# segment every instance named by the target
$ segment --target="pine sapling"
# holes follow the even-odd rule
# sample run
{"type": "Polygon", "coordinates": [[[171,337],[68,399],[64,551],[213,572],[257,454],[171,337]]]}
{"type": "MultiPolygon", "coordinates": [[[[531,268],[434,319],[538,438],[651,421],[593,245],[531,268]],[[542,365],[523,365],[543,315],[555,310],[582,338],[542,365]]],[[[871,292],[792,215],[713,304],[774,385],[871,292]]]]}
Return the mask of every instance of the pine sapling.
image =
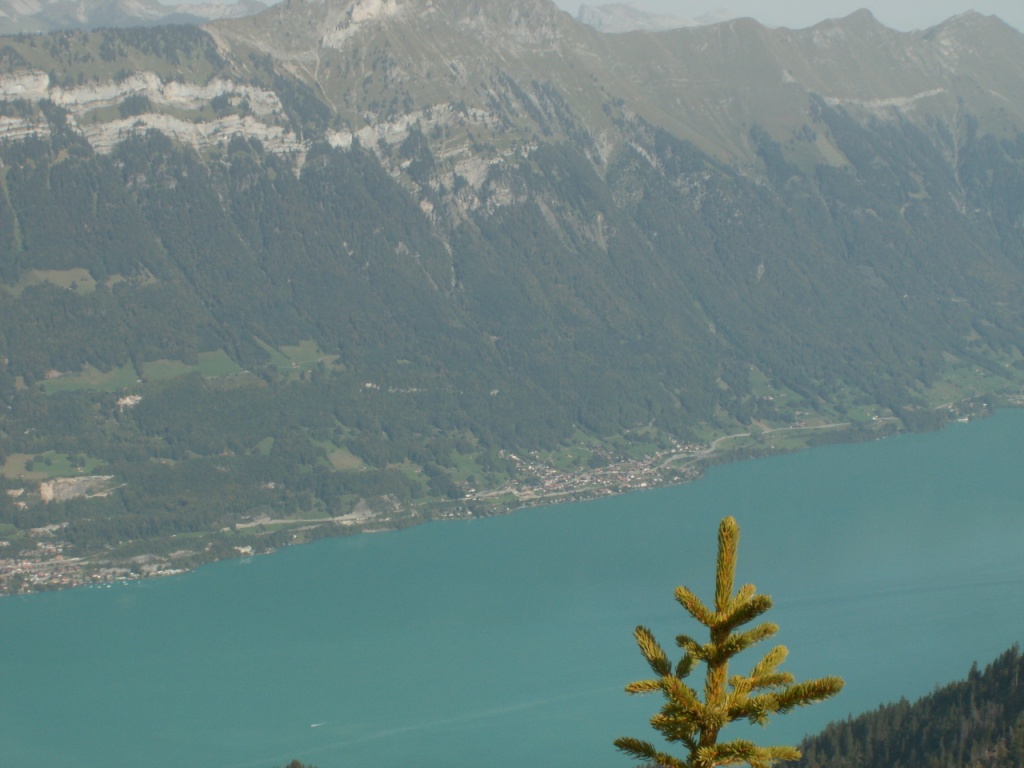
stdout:
{"type": "Polygon", "coordinates": [[[731,722],[740,720],[765,725],[770,716],[829,698],[839,692],[843,685],[842,679],[830,676],[795,684],[792,674],[778,671],[788,652],[784,645],[772,648],[754,667],[749,675],[729,675],[729,660],[751,646],[776,634],[778,626],[767,621],[744,631],[737,630],[762,615],[773,606],[770,596],[756,594],[754,585],[744,585],[733,593],[739,530],[735,519],[727,516],[719,526],[714,609],[709,608],[687,587],[677,587],[674,597],[691,616],[710,630],[710,642],[702,644],[684,633],[675,639],[684,654],[674,668],[649,629],[639,625],[634,633],[639,649],[657,677],[630,683],[625,690],[632,695],[661,691],[666,702],[650,723],[669,743],[680,743],[688,750],[685,760],[665,753],[646,741],[633,738],[619,738],[613,743],[622,751],[638,759],[669,768],[712,768],[716,766],[745,764],[755,768],[766,768],[779,761],[800,759],[800,751],[790,746],[759,746],[744,738],[719,743],[720,731],[731,722]],[[706,665],[703,697],[684,681],[700,662],[706,665]]]}

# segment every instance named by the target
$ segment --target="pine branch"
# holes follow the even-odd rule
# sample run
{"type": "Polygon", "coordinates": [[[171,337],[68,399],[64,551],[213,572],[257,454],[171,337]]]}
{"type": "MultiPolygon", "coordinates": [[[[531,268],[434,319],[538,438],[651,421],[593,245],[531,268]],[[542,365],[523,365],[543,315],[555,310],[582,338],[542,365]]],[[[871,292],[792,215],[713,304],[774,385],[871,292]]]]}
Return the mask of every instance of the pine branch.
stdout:
{"type": "Polygon", "coordinates": [[[745,584],[739,588],[730,602],[726,612],[732,614],[738,607],[751,599],[757,591],[753,584],[745,584]]]}
{"type": "Polygon", "coordinates": [[[788,649],[784,645],[779,645],[770,650],[753,669],[750,678],[757,678],[766,675],[775,671],[788,656],[788,649]]]}
{"type": "Polygon", "coordinates": [[[725,613],[731,599],[734,584],[736,560],[739,535],[739,528],[734,518],[730,516],[722,520],[719,529],[718,537],[719,549],[716,572],[715,609],[717,613],[725,613]]]}
{"type": "Polygon", "coordinates": [[[650,693],[662,690],[662,682],[659,680],[642,680],[630,683],[625,688],[625,692],[632,694],[643,694],[650,693]]]}
{"type": "Polygon", "coordinates": [[[696,665],[696,660],[690,653],[685,653],[678,663],[675,672],[675,676],[681,680],[686,678],[692,671],[696,665]]]}
{"type": "Polygon", "coordinates": [[[689,709],[695,707],[698,703],[697,694],[694,690],[677,678],[673,676],[667,676],[661,680],[661,687],[664,692],[667,699],[681,707],[689,709]]]}
{"type": "Polygon", "coordinates": [[[802,756],[801,751],[795,747],[787,746],[772,746],[764,748],[768,751],[772,762],[783,761],[792,761],[799,760],[802,756]]]}
{"type": "Polygon", "coordinates": [[[770,609],[773,605],[771,597],[767,595],[756,595],[742,603],[737,603],[720,621],[715,624],[714,628],[720,630],[731,631],[737,627],[750,622],[770,609]]]}
{"type": "Polygon", "coordinates": [[[634,631],[634,636],[643,655],[654,672],[658,675],[663,677],[671,673],[671,665],[662,649],[649,629],[641,625],[636,627],[634,631]]]}
{"type": "Polygon", "coordinates": [[[781,760],[792,760],[799,759],[801,753],[793,747],[765,747],[759,746],[747,740],[735,740],[733,741],[702,748],[698,752],[698,759],[693,763],[697,766],[704,766],[708,768],[712,766],[726,765],[747,764],[754,768],[766,768],[781,760]]]}
{"type": "Polygon", "coordinates": [[[689,636],[680,634],[676,638],[676,644],[696,661],[706,661],[705,651],[705,647],[689,636]]]}
{"type": "Polygon", "coordinates": [[[705,648],[705,658],[709,664],[717,664],[726,661],[756,643],[774,635],[778,630],[778,625],[767,621],[746,632],[738,634],[731,634],[723,641],[717,644],[709,643],[705,648]]]}
{"type": "Polygon", "coordinates": [[[760,690],[766,688],[772,688],[785,686],[794,683],[794,676],[786,671],[766,674],[755,678],[748,678],[749,688],[750,691],[760,690]]]}
{"type": "Polygon", "coordinates": [[[666,711],[674,708],[667,707],[662,712],[652,717],[650,721],[653,728],[661,733],[668,741],[681,741],[688,744],[696,743],[693,737],[698,733],[699,729],[695,724],[681,718],[672,711],[666,711]]]}
{"type": "Polygon", "coordinates": [[[618,749],[638,759],[648,761],[667,768],[689,768],[684,762],[664,753],[657,751],[650,743],[630,738],[618,738],[614,743],[618,749]]]}
{"type": "Polygon", "coordinates": [[[830,676],[795,684],[778,695],[778,706],[776,711],[783,713],[787,712],[796,706],[803,706],[827,699],[839,692],[843,686],[844,682],[841,678],[830,676]]]}
{"type": "Polygon", "coordinates": [[[715,615],[691,590],[684,586],[676,587],[675,594],[675,598],[692,617],[705,626],[712,626],[715,615]]]}
{"type": "Polygon", "coordinates": [[[644,760],[654,760],[657,752],[653,745],[648,742],[629,737],[621,737],[614,740],[614,744],[617,749],[628,754],[637,759],[644,760]]]}

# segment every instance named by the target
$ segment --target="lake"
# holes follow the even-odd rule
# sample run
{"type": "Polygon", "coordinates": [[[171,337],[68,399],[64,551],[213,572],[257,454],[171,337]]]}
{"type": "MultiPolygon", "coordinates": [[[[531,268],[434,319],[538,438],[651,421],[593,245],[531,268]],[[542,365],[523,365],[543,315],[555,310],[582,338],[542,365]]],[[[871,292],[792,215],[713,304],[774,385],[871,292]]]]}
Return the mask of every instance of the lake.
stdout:
{"type": "Polygon", "coordinates": [[[828,722],[965,676],[973,660],[984,665],[1024,635],[1024,411],[1002,411],[990,419],[952,425],[941,431],[716,467],[697,483],[590,502],[530,509],[500,518],[433,524],[398,532],[318,542],[260,558],[218,563],[185,575],[116,586],[0,599],[0,764],[61,768],[273,768],[295,758],[324,767],[476,768],[633,766],[610,745],[616,736],[651,737],[647,719],[661,704],[657,697],[628,697],[622,686],[649,673],[631,637],[636,623],[650,625],[675,660],[674,635],[698,630],[672,598],[675,585],[684,584],[711,600],[717,522],[732,513],[742,526],[738,577],[773,595],[777,606],[768,614],[791,653],[784,667],[801,678],[831,674],[844,676],[847,688],[835,700],[777,718],[753,737],[762,743],[792,743],[828,722]]]}

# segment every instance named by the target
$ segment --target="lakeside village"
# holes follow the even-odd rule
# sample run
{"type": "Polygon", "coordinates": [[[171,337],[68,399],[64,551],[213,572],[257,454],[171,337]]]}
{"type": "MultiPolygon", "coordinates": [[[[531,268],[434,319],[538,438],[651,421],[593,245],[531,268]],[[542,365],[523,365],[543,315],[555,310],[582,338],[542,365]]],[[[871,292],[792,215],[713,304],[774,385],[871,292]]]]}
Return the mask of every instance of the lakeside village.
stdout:
{"type": "MultiPolygon", "coordinates": [[[[473,516],[469,505],[485,504],[509,511],[526,506],[593,498],[690,480],[700,476],[699,462],[716,451],[712,446],[673,442],[671,448],[641,457],[608,464],[602,467],[571,471],[562,470],[547,463],[535,454],[523,457],[503,451],[503,457],[516,463],[524,480],[497,489],[480,492],[470,488],[458,506],[433,515],[431,519],[464,519],[473,516]]],[[[7,542],[0,542],[0,594],[26,593],[86,586],[108,586],[137,579],[178,574],[188,571],[175,562],[178,553],[167,556],[141,555],[119,563],[110,562],[104,557],[71,557],[72,545],[59,536],[67,523],[32,529],[27,533],[36,541],[35,549],[19,552],[17,557],[4,558],[2,548],[7,542]]],[[[386,531],[393,527],[391,515],[371,515],[363,519],[368,525],[351,526],[351,514],[340,518],[314,521],[304,519],[265,521],[238,524],[238,528],[250,528],[265,523],[296,526],[292,530],[310,530],[312,523],[333,523],[364,532],[386,531]]],[[[252,547],[234,547],[239,557],[254,555],[252,547]]]]}
{"type": "MultiPolygon", "coordinates": [[[[458,503],[422,517],[414,510],[411,518],[423,520],[447,520],[472,518],[482,508],[493,514],[541,504],[578,501],[685,482],[698,478],[710,462],[739,457],[743,443],[726,447],[729,442],[753,439],[759,455],[798,448],[782,445],[781,440],[807,436],[816,430],[844,430],[852,425],[848,422],[821,422],[812,424],[801,421],[793,425],[724,435],[707,444],[686,444],[673,440],[668,448],[636,458],[611,461],[603,466],[569,470],[558,468],[535,453],[522,456],[502,451],[503,457],[517,464],[519,479],[501,488],[481,491],[470,487],[458,503]]],[[[146,554],[115,563],[104,557],[71,557],[72,545],[59,537],[64,524],[29,530],[29,534],[36,542],[35,548],[4,559],[2,548],[8,544],[0,540],[0,595],[56,590],[84,586],[108,587],[116,583],[182,573],[190,569],[182,564],[198,553],[183,551],[164,556],[146,554]]],[[[261,527],[269,523],[292,530],[295,543],[306,540],[299,535],[321,525],[334,524],[350,533],[388,531],[408,522],[396,507],[385,513],[351,514],[335,518],[271,520],[262,518],[237,524],[237,528],[261,527]]],[[[252,546],[232,547],[235,557],[255,555],[252,546]]],[[[876,428],[897,419],[877,416],[872,419],[876,428]]],[[[951,406],[949,416],[966,421],[966,415],[951,406]]],[[[1011,404],[1024,406],[1024,398],[1011,404]]]]}

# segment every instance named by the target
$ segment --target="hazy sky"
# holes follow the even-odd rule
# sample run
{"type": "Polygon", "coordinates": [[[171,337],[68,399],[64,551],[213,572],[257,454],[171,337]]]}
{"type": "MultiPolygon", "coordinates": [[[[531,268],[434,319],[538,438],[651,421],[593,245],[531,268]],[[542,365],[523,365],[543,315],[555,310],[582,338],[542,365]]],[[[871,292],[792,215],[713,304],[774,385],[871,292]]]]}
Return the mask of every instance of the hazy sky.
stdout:
{"type": "MultiPolygon", "coordinates": [[[[875,0],[638,0],[632,4],[645,10],[693,18],[724,7],[738,15],[750,16],[765,24],[798,28],[810,26],[826,18],[843,17],[862,7],[867,7],[883,24],[900,30],[923,29],[970,9],[988,15],[995,15],[1019,29],[1024,31],[1024,3],[1019,0],[888,0],[882,3],[875,0]]],[[[573,15],[579,10],[580,0],[555,0],[556,4],[573,15]]],[[[165,4],[172,5],[182,2],[195,3],[210,0],[162,0],[165,4]]],[[[587,5],[600,5],[611,0],[586,0],[587,5]]]]}

